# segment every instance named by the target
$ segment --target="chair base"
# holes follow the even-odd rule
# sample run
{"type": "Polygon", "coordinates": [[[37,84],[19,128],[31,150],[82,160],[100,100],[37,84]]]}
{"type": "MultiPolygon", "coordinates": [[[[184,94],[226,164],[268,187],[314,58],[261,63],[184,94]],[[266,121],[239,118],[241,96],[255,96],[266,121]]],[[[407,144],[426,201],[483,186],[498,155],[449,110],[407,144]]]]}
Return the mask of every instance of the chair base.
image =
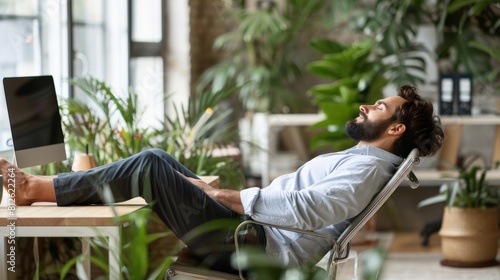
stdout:
{"type": "Polygon", "coordinates": [[[195,267],[188,265],[175,263],[170,266],[165,275],[165,280],[240,280],[239,276],[233,274],[211,270],[205,268],[195,267]]]}

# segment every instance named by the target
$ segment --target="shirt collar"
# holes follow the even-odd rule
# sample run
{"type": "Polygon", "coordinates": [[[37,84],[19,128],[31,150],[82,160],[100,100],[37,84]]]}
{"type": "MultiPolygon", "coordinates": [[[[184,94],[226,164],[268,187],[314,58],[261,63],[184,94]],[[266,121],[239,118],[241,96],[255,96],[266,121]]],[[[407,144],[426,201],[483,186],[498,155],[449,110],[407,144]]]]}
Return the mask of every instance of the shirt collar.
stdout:
{"type": "Polygon", "coordinates": [[[402,163],[404,159],[396,155],[382,149],[373,146],[367,145],[360,146],[362,147],[355,146],[346,150],[346,153],[374,156],[388,161],[397,166],[402,163]]]}

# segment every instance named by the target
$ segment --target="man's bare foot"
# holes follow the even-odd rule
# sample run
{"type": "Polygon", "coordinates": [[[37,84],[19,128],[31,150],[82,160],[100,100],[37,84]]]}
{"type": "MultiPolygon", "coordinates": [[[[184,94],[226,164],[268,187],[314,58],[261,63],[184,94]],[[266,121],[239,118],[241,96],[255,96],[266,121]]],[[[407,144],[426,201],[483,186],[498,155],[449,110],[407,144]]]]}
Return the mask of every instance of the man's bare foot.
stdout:
{"type": "Polygon", "coordinates": [[[24,172],[4,159],[0,159],[0,168],[3,178],[3,187],[7,192],[8,197],[12,199],[17,206],[29,205],[38,201],[55,201],[55,199],[49,199],[41,200],[38,192],[49,187],[53,187],[52,178],[45,178],[32,175],[24,172]]]}

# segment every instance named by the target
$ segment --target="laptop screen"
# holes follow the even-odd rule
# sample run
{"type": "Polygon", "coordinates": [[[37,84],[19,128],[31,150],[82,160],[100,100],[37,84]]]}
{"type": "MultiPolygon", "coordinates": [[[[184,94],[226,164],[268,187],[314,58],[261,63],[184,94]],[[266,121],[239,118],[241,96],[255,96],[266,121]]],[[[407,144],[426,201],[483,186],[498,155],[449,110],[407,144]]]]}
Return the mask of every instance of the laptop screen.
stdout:
{"type": "Polygon", "coordinates": [[[3,79],[5,95],[12,136],[12,140],[17,162],[19,167],[26,167],[58,161],[65,160],[67,155],[60,155],[61,150],[60,146],[64,147],[64,140],[54,83],[52,76],[34,76],[32,77],[11,77],[3,79]]]}

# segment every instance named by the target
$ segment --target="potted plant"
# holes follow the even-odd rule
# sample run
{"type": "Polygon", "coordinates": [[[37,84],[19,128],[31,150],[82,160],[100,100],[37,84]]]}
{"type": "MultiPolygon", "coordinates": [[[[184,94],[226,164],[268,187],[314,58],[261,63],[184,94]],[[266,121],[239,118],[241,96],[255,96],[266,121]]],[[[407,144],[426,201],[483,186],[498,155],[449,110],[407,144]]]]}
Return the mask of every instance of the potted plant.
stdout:
{"type": "Polygon", "coordinates": [[[484,267],[498,264],[496,257],[498,250],[498,241],[500,234],[498,216],[498,206],[500,202],[500,188],[488,185],[485,179],[487,171],[476,166],[469,169],[460,170],[458,180],[443,184],[439,195],[424,200],[417,205],[420,207],[439,202],[445,202],[442,225],[439,232],[443,256],[442,265],[457,267],[484,267]]]}

